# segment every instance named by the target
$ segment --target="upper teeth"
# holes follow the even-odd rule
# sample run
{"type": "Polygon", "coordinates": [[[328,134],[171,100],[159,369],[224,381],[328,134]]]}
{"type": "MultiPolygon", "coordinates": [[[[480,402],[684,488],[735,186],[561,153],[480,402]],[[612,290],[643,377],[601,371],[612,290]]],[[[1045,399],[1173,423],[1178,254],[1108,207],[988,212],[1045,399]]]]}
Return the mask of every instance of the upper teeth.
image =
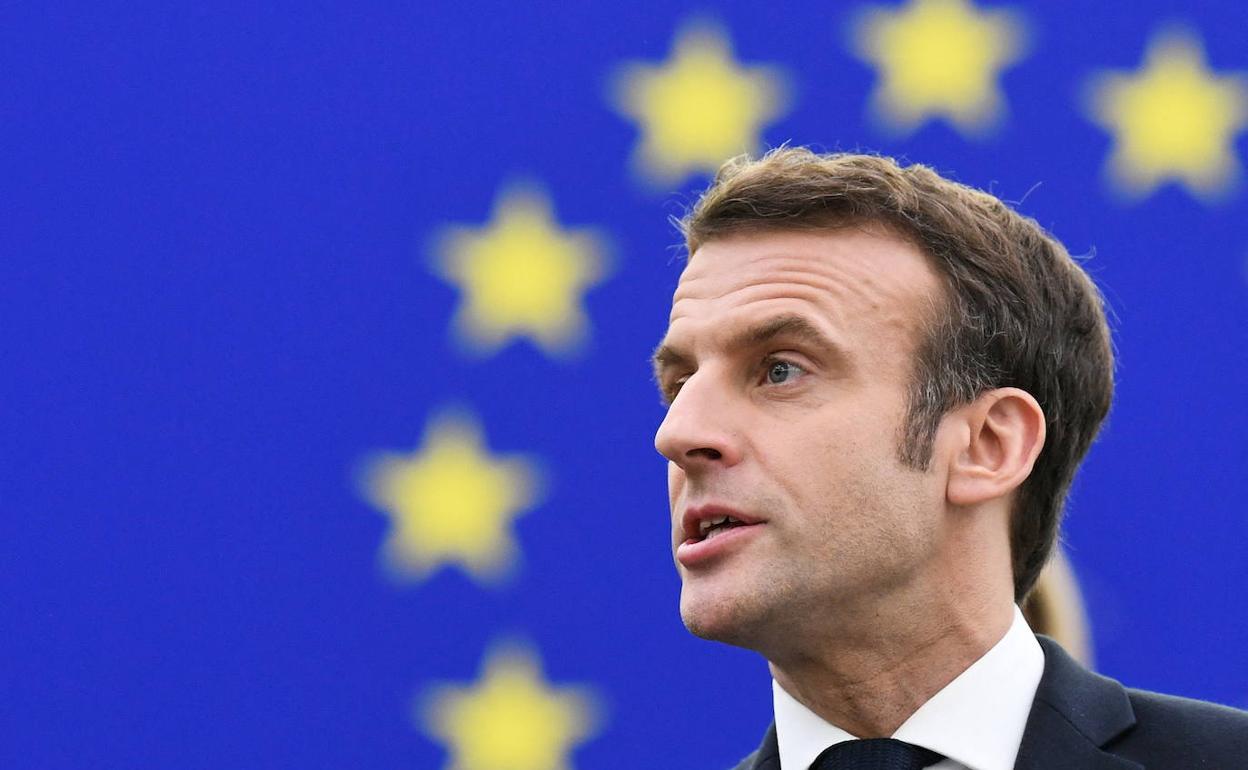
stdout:
{"type": "Polygon", "coordinates": [[[705,535],[711,528],[727,522],[740,523],[739,521],[729,516],[718,517],[700,520],[699,529],[700,534],[705,535]]]}

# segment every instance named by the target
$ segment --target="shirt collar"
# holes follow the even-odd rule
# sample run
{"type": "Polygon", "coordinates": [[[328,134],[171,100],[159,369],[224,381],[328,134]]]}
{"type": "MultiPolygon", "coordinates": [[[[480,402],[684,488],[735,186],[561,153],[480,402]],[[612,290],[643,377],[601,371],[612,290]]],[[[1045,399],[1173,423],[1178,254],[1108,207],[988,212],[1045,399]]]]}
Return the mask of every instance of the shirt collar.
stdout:
{"type": "MultiPolygon", "coordinates": [[[[898,729],[892,737],[935,751],[973,770],[1010,770],[1014,765],[1034,696],[1043,672],[1044,654],[1017,606],[1011,627],[996,645],[921,706],[898,729]]],[[[796,700],[773,680],[773,702],[781,767],[805,770],[826,747],[856,738],[844,730],[823,720],[796,700]]]]}

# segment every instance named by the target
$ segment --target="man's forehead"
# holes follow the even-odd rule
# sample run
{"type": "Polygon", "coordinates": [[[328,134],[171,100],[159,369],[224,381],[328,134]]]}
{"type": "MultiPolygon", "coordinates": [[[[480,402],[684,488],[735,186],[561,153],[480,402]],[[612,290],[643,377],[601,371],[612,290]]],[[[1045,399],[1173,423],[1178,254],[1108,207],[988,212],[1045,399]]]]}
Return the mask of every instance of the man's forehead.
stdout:
{"type": "Polygon", "coordinates": [[[671,322],[690,310],[701,311],[704,303],[731,304],[750,298],[781,298],[788,295],[816,302],[878,305],[898,303],[909,304],[914,298],[936,293],[940,284],[928,257],[910,242],[886,232],[861,228],[843,228],[830,231],[794,231],[739,234],[706,242],[690,257],[673,295],[671,322]]]}
{"type": "Polygon", "coordinates": [[[857,227],[823,231],[793,231],[738,234],[705,242],[690,258],[674,294],[665,342],[676,348],[708,336],[742,339],[741,334],[723,327],[759,326],[778,316],[804,316],[806,329],[788,323],[788,331],[816,330],[843,343],[867,342],[878,333],[904,332],[907,338],[928,318],[935,299],[943,294],[929,259],[910,242],[885,231],[857,227]]]}
{"type": "Polygon", "coordinates": [[[709,240],[691,254],[681,274],[677,297],[688,283],[705,281],[760,280],[769,272],[780,269],[824,271],[846,271],[858,268],[865,275],[895,274],[916,277],[932,269],[929,259],[915,243],[881,226],[857,225],[824,230],[766,230],[735,233],[709,240]]]}

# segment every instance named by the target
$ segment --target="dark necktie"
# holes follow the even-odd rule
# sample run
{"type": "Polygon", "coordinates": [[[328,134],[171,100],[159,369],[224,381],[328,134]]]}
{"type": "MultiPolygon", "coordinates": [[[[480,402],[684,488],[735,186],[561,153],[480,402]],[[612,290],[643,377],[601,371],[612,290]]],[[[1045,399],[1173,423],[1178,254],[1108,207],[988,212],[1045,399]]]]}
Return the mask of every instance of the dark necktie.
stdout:
{"type": "Polygon", "coordinates": [[[942,760],[942,754],[891,738],[879,738],[848,741],[836,744],[823,751],[810,767],[810,770],[920,770],[942,760]]]}

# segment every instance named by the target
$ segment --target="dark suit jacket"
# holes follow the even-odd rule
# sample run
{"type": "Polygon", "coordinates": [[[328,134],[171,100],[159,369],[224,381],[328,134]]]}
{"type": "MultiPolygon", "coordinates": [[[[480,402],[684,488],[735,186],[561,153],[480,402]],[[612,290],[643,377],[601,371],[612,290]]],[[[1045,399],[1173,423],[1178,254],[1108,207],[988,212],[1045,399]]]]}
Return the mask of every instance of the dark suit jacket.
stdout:
{"type": "MultiPolygon", "coordinates": [[[[1028,719],[1015,766],[1016,770],[1185,770],[1199,767],[1208,770],[1243,770],[1248,767],[1248,712],[1204,702],[1126,688],[1117,681],[1092,673],[1075,661],[1052,639],[1037,635],[1045,656],[1045,667],[1028,719]]],[[[774,723],[768,730],[761,746],[738,765],[734,770],[781,770],[774,723]]],[[[782,768],[786,770],[808,770],[804,768],[782,768]]]]}

